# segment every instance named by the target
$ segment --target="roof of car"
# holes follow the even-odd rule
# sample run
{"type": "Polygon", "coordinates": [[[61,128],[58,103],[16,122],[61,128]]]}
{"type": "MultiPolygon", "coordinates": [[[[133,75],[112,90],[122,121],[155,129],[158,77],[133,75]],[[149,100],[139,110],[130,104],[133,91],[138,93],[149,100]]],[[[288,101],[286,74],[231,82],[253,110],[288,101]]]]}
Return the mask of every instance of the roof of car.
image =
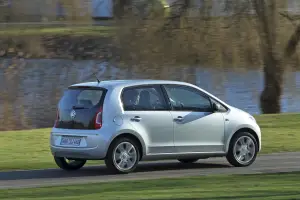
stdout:
{"type": "MultiPolygon", "coordinates": [[[[81,86],[86,87],[99,87],[108,89],[111,88],[121,87],[121,88],[139,85],[158,84],[176,84],[189,86],[196,87],[203,91],[204,93],[208,93],[208,92],[192,84],[185,82],[180,81],[162,80],[141,79],[140,79],[136,79],[138,80],[110,80],[100,81],[100,83],[96,82],[98,81],[92,82],[85,82],[72,85],[70,86],[73,87],[81,86]]],[[[227,106],[230,106],[215,96],[211,94],[208,94],[212,97],[213,97],[222,103],[227,106]]]]}
{"type": "Polygon", "coordinates": [[[96,82],[88,82],[80,83],[72,85],[70,86],[79,86],[98,87],[102,87],[106,88],[111,87],[125,87],[138,85],[157,84],[176,84],[187,85],[191,85],[191,84],[184,82],[179,81],[163,80],[154,80],[144,79],[141,79],[137,80],[110,80],[100,81],[100,83],[96,82]]]}

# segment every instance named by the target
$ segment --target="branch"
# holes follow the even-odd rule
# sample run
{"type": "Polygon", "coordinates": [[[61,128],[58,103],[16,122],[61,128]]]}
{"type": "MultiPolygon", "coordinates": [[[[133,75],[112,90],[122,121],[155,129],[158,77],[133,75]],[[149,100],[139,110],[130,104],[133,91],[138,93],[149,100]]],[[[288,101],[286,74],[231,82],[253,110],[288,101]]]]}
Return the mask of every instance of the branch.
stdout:
{"type": "Polygon", "coordinates": [[[300,16],[293,16],[293,17],[289,14],[286,12],[279,12],[280,15],[286,18],[291,21],[293,21],[300,20],[300,16]]]}
{"type": "Polygon", "coordinates": [[[180,19],[186,12],[189,6],[188,1],[186,0],[177,0],[177,1],[173,3],[174,4],[170,6],[171,11],[173,6],[174,7],[177,8],[175,7],[179,6],[179,8],[173,15],[168,18],[169,22],[164,25],[167,26],[168,26],[172,24],[176,20],[180,19]]]}
{"type": "Polygon", "coordinates": [[[295,16],[293,17],[286,12],[279,12],[279,16],[280,15],[290,21],[292,24],[293,25],[296,27],[297,25],[295,22],[295,21],[300,20],[300,17],[298,16],[299,17],[295,16]]]}
{"type": "Polygon", "coordinates": [[[289,58],[296,52],[296,48],[300,40],[300,25],[298,25],[295,31],[292,36],[291,36],[285,49],[284,58],[284,59],[288,59],[289,58]]]}
{"type": "Polygon", "coordinates": [[[295,23],[295,21],[300,20],[300,17],[293,16],[293,17],[286,12],[280,12],[279,14],[283,17],[289,20],[296,28],[296,29],[292,36],[291,36],[285,49],[284,55],[284,59],[288,59],[289,58],[296,52],[296,48],[300,40],[300,25],[297,25],[297,23],[295,23]]]}
{"type": "MultiPolygon", "coordinates": [[[[249,10],[249,5],[246,4],[241,8],[242,9],[232,15],[232,18],[235,19],[237,17],[239,20],[241,16],[244,12],[245,14],[245,11],[249,10]]],[[[224,29],[228,29],[232,27],[235,23],[234,20],[233,22],[226,26],[222,27],[224,29]]]]}

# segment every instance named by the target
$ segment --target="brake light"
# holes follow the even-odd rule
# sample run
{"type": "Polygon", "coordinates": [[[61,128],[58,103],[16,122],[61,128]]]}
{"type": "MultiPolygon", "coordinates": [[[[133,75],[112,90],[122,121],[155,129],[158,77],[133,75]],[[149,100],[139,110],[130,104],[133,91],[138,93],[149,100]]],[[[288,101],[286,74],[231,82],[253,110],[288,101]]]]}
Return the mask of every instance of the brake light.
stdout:
{"type": "Polygon", "coordinates": [[[59,119],[59,112],[57,108],[56,120],[55,121],[54,127],[57,127],[59,119]]]}
{"type": "Polygon", "coordinates": [[[102,115],[103,111],[102,106],[96,114],[94,126],[95,129],[100,129],[102,126],[102,115]]]}

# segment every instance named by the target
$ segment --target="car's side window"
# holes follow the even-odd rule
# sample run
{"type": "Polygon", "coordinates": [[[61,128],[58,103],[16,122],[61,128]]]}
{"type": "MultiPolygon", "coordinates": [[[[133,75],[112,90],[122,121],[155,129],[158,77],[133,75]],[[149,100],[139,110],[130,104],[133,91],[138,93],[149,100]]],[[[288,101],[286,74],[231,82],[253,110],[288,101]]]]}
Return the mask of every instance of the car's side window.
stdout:
{"type": "Polygon", "coordinates": [[[172,106],[174,110],[183,111],[191,111],[208,112],[212,111],[212,106],[209,98],[204,95],[199,91],[191,87],[186,86],[172,85],[164,85],[165,88],[172,106]]]}
{"type": "Polygon", "coordinates": [[[139,111],[150,111],[167,110],[168,108],[167,104],[165,100],[162,92],[160,86],[137,86],[135,87],[131,87],[124,89],[122,96],[122,101],[124,110],[127,111],[134,111],[132,110],[139,111]]]}

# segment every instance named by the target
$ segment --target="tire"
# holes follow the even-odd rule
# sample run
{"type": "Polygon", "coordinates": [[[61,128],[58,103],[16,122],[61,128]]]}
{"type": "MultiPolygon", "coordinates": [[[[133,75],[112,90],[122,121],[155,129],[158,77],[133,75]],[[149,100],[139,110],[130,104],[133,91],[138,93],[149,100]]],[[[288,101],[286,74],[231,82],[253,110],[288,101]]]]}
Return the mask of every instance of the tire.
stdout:
{"type": "Polygon", "coordinates": [[[135,170],[140,159],[140,154],[139,148],[137,144],[133,139],[125,137],[122,137],[113,142],[110,146],[105,160],[105,163],[109,171],[115,174],[125,174],[133,172],[135,170]],[[123,149],[127,149],[126,151],[124,150],[121,151],[120,148],[122,149],[123,145],[123,149]],[[121,165],[125,165],[122,168],[121,165]]]}
{"type": "Polygon", "coordinates": [[[187,164],[188,163],[193,163],[198,161],[200,159],[196,158],[193,158],[195,159],[178,159],[179,162],[187,164]]]}
{"type": "Polygon", "coordinates": [[[54,157],[55,162],[57,165],[59,167],[64,170],[68,171],[72,171],[77,170],[81,168],[86,164],[86,160],[71,160],[71,161],[69,164],[67,161],[68,159],[61,157],[54,157]]]}
{"type": "Polygon", "coordinates": [[[251,165],[256,159],[258,151],[258,145],[256,140],[254,136],[251,134],[247,132],[239,132],[231,139],[227,155],[226,156],[227,161],[232,165],[236,167],[246,167],[251,165]],[[244,138],[244,142],[249,140],[250,141],[248,147],[247,147],[245,143],[244,145],[243,149],[240,151],[237,150],[241,146],[241,140],[243,140],[244,138]],[[242,155],[246,154],[248,156],[247,157],[242,155]],[[240,159],[237,157],[241,156],[240,159]]]}

